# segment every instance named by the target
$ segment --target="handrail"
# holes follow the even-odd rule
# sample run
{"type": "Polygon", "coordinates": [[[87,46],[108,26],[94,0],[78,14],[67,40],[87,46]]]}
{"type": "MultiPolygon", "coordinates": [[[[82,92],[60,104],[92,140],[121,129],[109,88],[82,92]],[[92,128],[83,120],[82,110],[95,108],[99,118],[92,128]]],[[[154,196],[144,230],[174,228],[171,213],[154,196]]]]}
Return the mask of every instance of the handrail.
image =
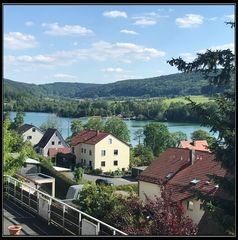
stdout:
{"type": "Polygon", "coordinates": [[[3,176],[9,178],[7,179],[12,179],[13,181],[18,182],[30,189],[34,190],[39,193],[59,203],[65,207],[67,207],[95,221],[99,224],[99,223],[107,227],[112,230],[113,230],[113,235],[115,235],[114,232],[115,232],[119,233],[123,235],[127,235],[127,234],[104,222],[96,218],[95,218],[88,214],[64,202],[63,201],[56,198],[31,186],[8,175],[5,175],[3,176]]]}

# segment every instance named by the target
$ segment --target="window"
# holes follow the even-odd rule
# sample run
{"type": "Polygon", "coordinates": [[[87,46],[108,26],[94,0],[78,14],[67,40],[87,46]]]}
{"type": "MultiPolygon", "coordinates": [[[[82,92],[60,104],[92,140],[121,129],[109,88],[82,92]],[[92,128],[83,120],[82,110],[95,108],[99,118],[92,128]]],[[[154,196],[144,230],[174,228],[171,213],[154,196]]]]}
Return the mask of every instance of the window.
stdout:
{"type": "Polygon", "coordinates": [[[81,148],[81,153],[83,153],[83,148],[81,148]]]}
{"type": "Polygon", "coordinates": [[[110,137],[108,140],[108,144],[112,144],[112,139],[110,137]]]}
{"type": "Polygon", "coordinates": [[[27,136],[27,140],[33,139],[32,138],[32,136],[27,136]]]}
{"type": "Polygon", "coordinates": [[[118,166],[118,161],[116,159],[113,163],[114,166],[118,166]]]}
{"type": "Polygon", "coordinates": [[[32,132],[35,132],[37,130],[34,128],[32,128],[32,132]]]}
{"type": "Polygon", "coordinates": [[[58,145],[61,145],[61,141],[58,141],[58,145]]]}
{"type": "Polygon", "coordinates": [[[81,159],[81,163],[83,163],[83,159],[81,159]]]}
{"type": "Polygon", "coordinates": [[[105,167],[105,161],[101,161],[101,167],[105,167]]]}
{"type": "Polygon", "coordinates": [[[84,153],[86,153],[86,149],[84,149],[84,153]]]}
{"type": "Polygon", "coordinates": [[[52,143],[53,146],[55,144],[53,140],[52,143]]]}
{"type": "Polygon", "coordinates": [[[92,151],[90,149],[89,151],[89,155],[92,155],[92,151]]]}
{"type": "Polygon", "coordinates": [[[191,201],[187,201],[187,209],[191,211],[193,211],[193,202],[191,201]]]}
{"type": "Polygon", "coordinates": [[[118,155],[118,150],[116,150],[118,149],[114,150],[114,155],[118,155]]]}
{"type": "Polygon", "coordinates": [[[72,147],[72,153],[75,153],[75,149],[76,148],[72,147]]]}
{"type": "Polygon", "coordinates": [[[89,165],[91,168],[92,164],[92,161],[89,161],[89,165]]]}
{"type": "Polygon", "coordinates": [[[84,165],[86,165],[86,160],[84,158],[84,165]]]}
{"type": "Polygon", "coordinates": [[[106,150],[101,150],[101,156],[106,156],[106,150]]]}

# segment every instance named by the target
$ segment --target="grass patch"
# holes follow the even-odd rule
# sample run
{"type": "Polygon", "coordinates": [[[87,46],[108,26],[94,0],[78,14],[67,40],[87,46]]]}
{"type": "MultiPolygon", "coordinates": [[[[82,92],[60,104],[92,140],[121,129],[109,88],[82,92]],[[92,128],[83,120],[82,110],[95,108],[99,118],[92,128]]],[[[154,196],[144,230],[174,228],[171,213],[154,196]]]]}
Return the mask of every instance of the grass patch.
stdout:
{"type": "MultiPolygon", "coordinates": [[[[195,96],[190,96],[190,99],[195,102],[198,103],[204,103],[212,101],[215,101],[213,100],[208,97],[201,95],[193,95],[195,96]]],[[[186,104],[187,103],[189,103],[189,101],[184,98],[186,97],[175,97],[177,98],[172,98],[166,99],[162,102],[169,104],[173,102],[182,102],[186,104]]]]}
{"type": "Polygon", "coordinates": [[[126,185],[123,185],[115,186],[115,188],[118,192],[118,190],[129,192],[133,192],[138,193],[138,184],[130,184],[126,185]]]}

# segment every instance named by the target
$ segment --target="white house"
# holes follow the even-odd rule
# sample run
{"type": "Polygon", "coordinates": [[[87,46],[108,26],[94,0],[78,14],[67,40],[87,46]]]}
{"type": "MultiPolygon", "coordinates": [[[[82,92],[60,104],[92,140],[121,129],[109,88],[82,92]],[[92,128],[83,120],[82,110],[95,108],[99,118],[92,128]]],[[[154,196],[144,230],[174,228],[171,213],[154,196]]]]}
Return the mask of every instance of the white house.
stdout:
{"type": "Polygon", "coordinates": [[[29,124],[25,124],[18,128],[18,133],[20,133],[23,137],[24,141],[28,141],[32,143],[33,145],[33,146],[37,144],[43,136],[43,132],[38,128],[33,125],[29,124]]]}
{"type": "Polygon", "coordinates": [[[127,170],[129,167],[129,155],[130,148],[128,144],[120,140],[111,134],[110,133],[92,130],[85,130],[72,138],[71,143],[72,147],[72,151],[76,156],[76,163],[80,163],[93,169],[102,169],[103,172],[110,171],[114,171],[118,169],[123,170],[127,170]]]}
{"type": "Polygon", "coordinates": [[[39,142],[35,147],[35,150],[39,153],[44,156],[48,156],[48,153],[49,149],[54,148],[67,148],[67,145],[65,141],[62,136],[57,129],[49,128],[45,133],[39,142]]]}

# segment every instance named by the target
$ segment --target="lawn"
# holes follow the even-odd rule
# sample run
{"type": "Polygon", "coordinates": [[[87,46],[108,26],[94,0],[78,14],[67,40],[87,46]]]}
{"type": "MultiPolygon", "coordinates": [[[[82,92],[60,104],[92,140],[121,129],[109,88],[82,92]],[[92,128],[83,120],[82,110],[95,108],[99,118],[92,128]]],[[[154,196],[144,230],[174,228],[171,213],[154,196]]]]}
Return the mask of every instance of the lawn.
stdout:
{"type": "MultiPolygon", "coordinates": [[[[193,95],[195,96],[190,96],[190,99],[197,103],[203,103],[211,101],[214,101],[208,97],[201,95],[193,95]]],[[[173,98],[165,99],[164,101],[165,103],[170,104],[172,102],[178,102],[189,103],[189,101],[184,98],[186,97],[175,97],[177,98],[173,98]]]]}

